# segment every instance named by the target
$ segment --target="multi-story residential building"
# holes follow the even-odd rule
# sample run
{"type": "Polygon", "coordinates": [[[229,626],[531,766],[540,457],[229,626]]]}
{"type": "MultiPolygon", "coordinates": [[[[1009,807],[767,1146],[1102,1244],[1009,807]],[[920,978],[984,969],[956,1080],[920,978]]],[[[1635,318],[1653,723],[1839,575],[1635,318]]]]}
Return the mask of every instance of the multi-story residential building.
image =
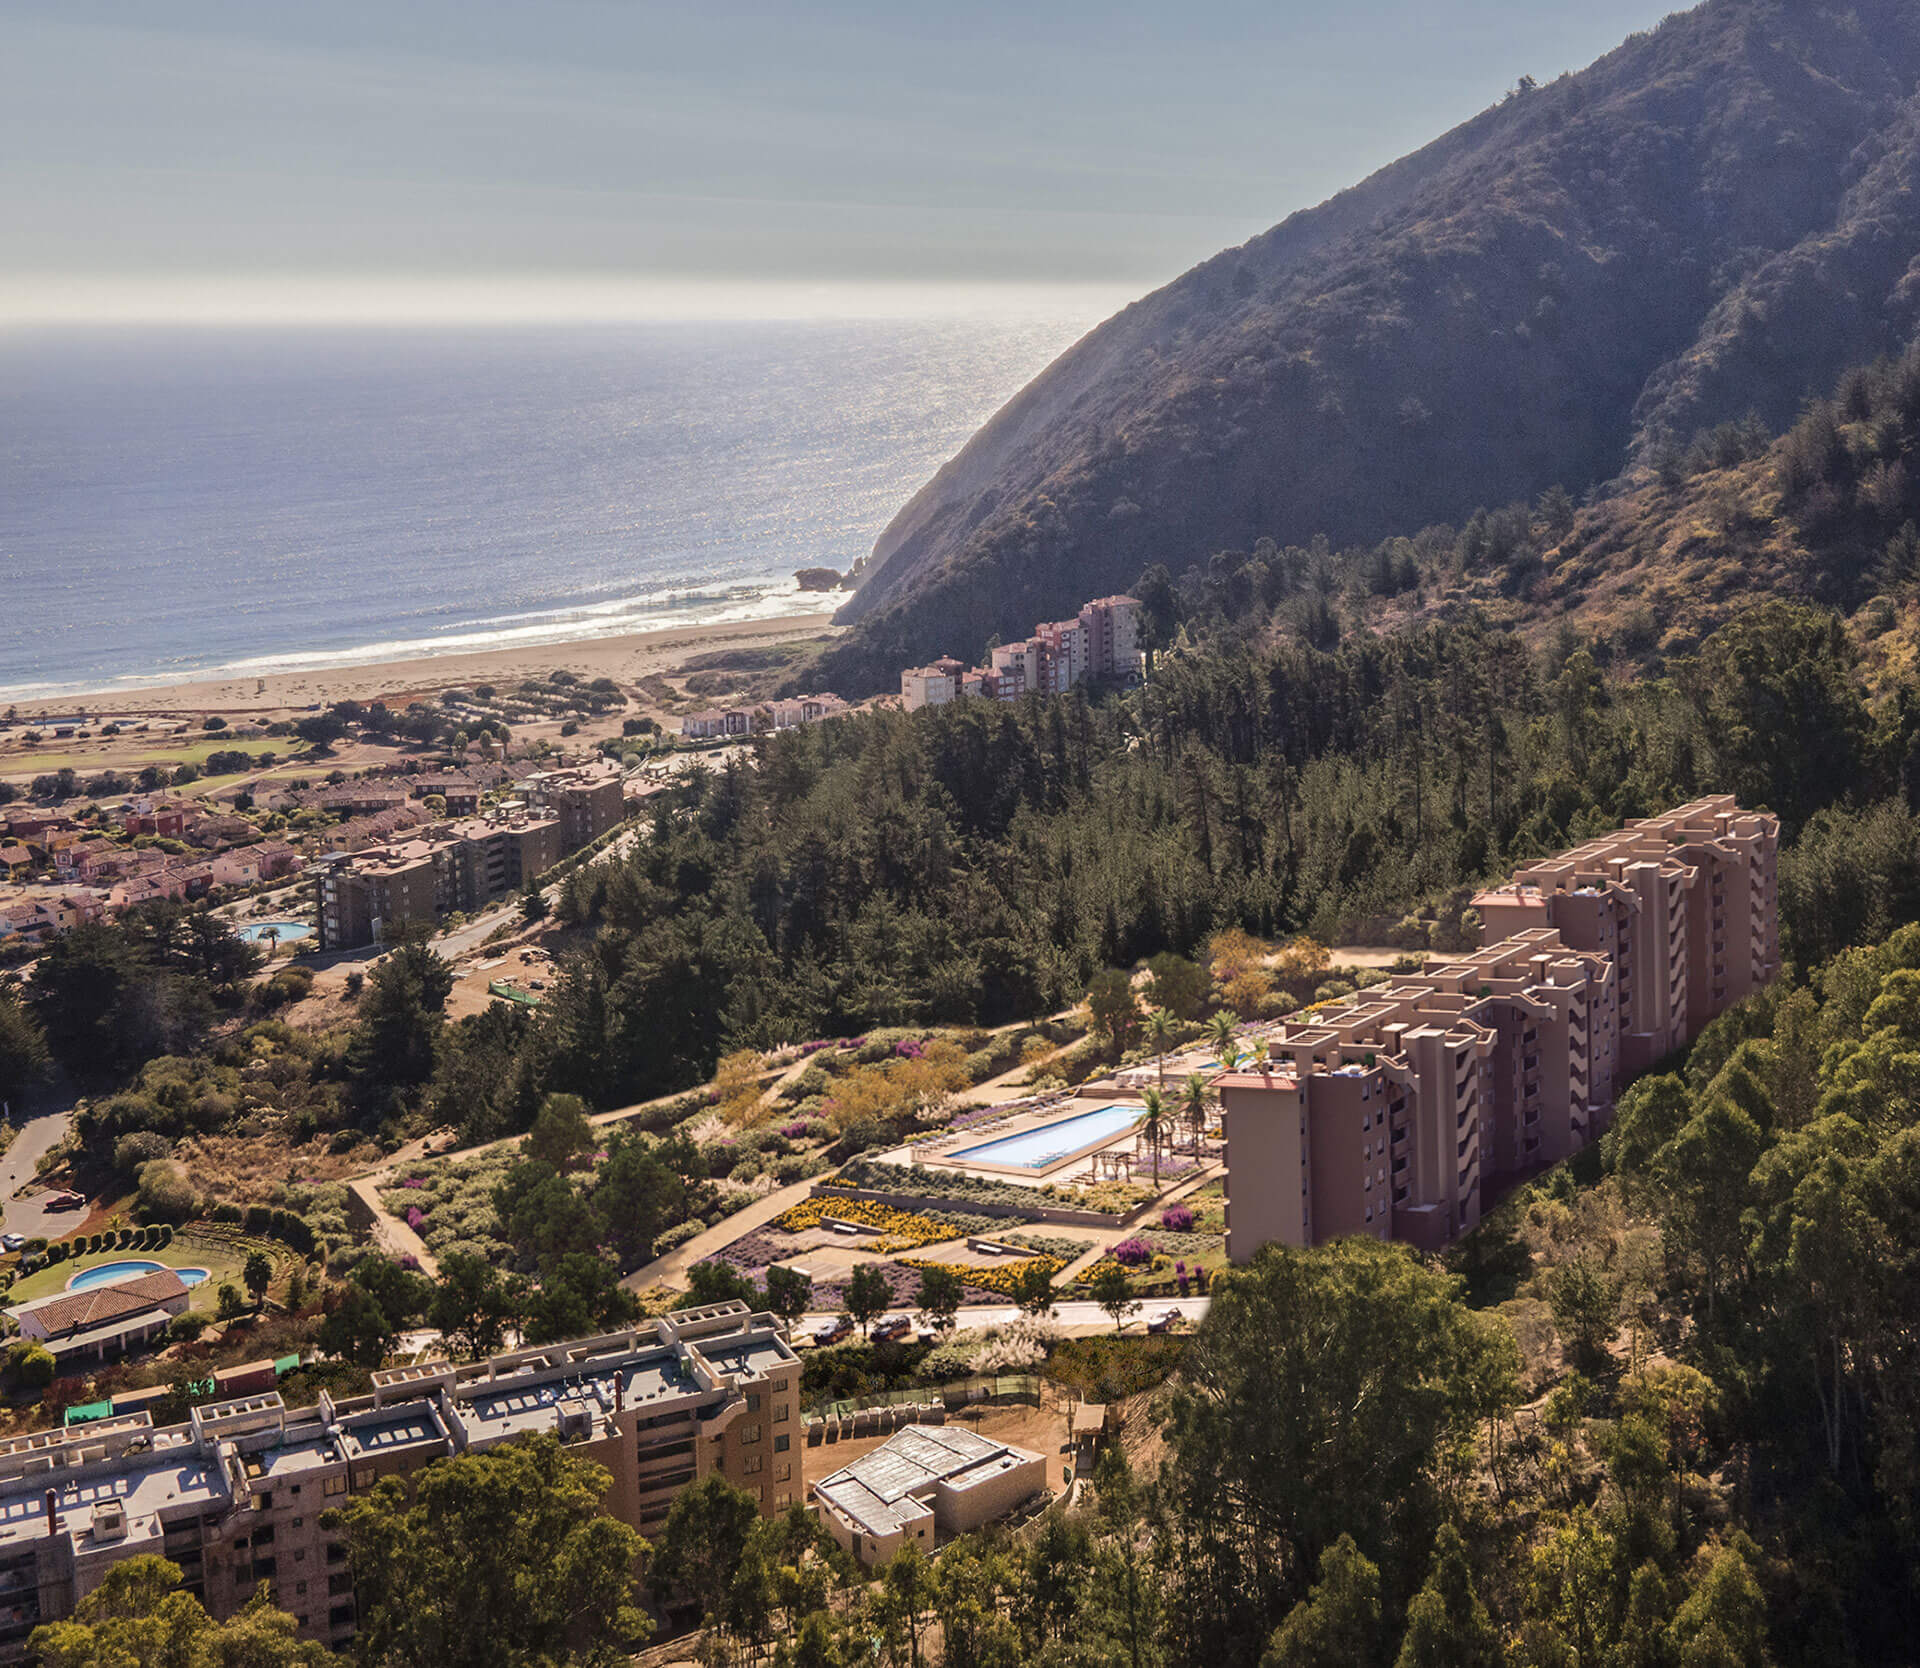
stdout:
{"type": "Polygon", "coordinates": [[[407,921],[433,922],[456,906],[459,895],[459,842],[448,839],[414,839],[332,861],[323,869],[319,885],[318,933],[320,949],[333,949],[381,942],[396,924],[407,921]]]}
{"type": "Polygon", "coordinates": [[[908,669],[901,674],[901,690],[903,706],[910,712],[928,706],[944,705],[955,698],[959,690],[959,680],[966,669],[963,663],[952,657],[943,657],[925,666],[908,669]]]}
{"type": "Polygon", "coordinates": [[[1088,676],[1089,660],[1088,655],[1089,641],[1087,628],[1078,616],[1070,620],[1039,623],[1034,633],[1041,646],[1041,665],[1040,688],[1043,693],[1063,693],[1083,681],[1088,676]]]}
{"type": "Polygon", "coordinates": [[[1139,673],[1138,623],[1139,600],[1128,596],[1112,596],[1095,600],[1083,605],[1078,616],[1086,634],[1087,652],[1087,674],[1093,677],[1131,679],[1139,673]]]}
{"type": "Polygon", "coordinates": [[[526,883],[555,865],[565,853],[560,819],[555,815],[522,817],[504,821],[475,819],[453,825],[449,835],[455,842],[455,908],[472,911],[498,898],[520,891],[526,883]]]}
{"type": "Polygon", "coordinates": [[[606,760],[540,774],[527,779],[528,794],[533,807],[558,818],[564,851],[575,851],[618,826],[625,817],[625,786],[623,769],[616,761],[606,760]]]}
{"type": "Polygon", "coordinates": [[[321,1516],[392,1475],[409,1475],[442,1458],[545,1432],[608,1469],[612,1480],[602,1507],[646,1535],[657,1534],[679,1489],[717,1471],[755,1497],[763,1513],[776,1514],[800,1499],[799,1363],[774,1318],[731,1303],[676,1312],[629,1331],[513,1352],[469,1365],[432,1362],[375,1373],[372,1395],[294,1410],[271,1391],[198,1406],[184,1424],[156,1428],[147,1409],[0,1442],[0,1662],[22,1661],[32,1627],[67,1616],[117,1561],[146,1552],[171,1558],[216,1619],[233,1615],[268,1581],[276,1604],[296,1615],[302,1635],[342,1648],[356,1632],[353,1580],[346,1547],[321,1516]]]}
{"type": "Polygon", "coordinates": [[[683,716],[681,727],[682,736],[691,739],[710,739],[735,735],[746,736],[752,732],[752,715],[747,709],[709,709],[683,716]]]}
{"type": "Polygon", "coordinates": [[[1478,896],[1487,944],[1280,1027],[1268,1044],[1267,1070],[1229,1072],[1216,1079],[1226,1120],[1229,1255],[1241,1262],[1271,1240],[1301,1246],[1355,1232],[1402,1239],[1433,1249],[1475,1225],[1487,1179],[1519,1175],[1572,1155],[1604,1129],[1623,1081],[1694,1037],[1712,1018],[1777,972],[1776,819],[1744,811],[1723,795],[1642,821],[1562,855],[1528,865],[1513,882],[1478,896]]]}
{"type": "Polygon", "coordinates": [[[1496,1035],[1491,1028],[1467,1018],[1457,1002],[1428,1003],[1433,988],[1414,982],[1375,987],[1304,1022],[1284,1026],[1270,1042],[1266,1069],[1242,1069],[1216,1078],[1226,1129],[1228,1250],[1239,1262],[1270,1241],[1307,1246],[1354,1232],[1437,1247],[1476,1224],[1481,1210],[1481,1139],[1483,1115],[1490,1119],[1496,1035]]]}
{"type": "Polygon", "coordinates": [[[1019,642],[995,646],[991,653],[992,668],[1000,680],[1002,699],[1014,699],[1026,693],[1043,689],[1042,664],[1044,645],[1039,637],[1031,637],[1019,642]]]}
{"type": "Polygon", "coordinates": [[[1476,896],[1486,942],[1533,927],[1554,927],[1570,946],[1609,955],[1617,967],[1623,1070],[1642,1071],[1695,1036],[1710,1020],[1778,974],[1777,817],[1743,811],[1729,794],[1703,798],[1658,817],[1642,819],[1558,856],[1528,864],[1508,883],[1476,896]]]}

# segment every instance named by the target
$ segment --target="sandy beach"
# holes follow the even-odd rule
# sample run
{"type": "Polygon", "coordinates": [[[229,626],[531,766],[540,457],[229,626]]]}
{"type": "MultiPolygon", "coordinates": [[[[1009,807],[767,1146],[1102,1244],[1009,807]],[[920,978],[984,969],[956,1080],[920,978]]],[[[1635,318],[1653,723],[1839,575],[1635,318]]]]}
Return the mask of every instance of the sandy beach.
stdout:
{"type": "Polygon", "coordinates": [[[70,715],[80,712],[110,717],[202,713],[269,720],[333,701],[422,696],[477,683],[509,684],[562,668],[589,679],[605,675],[625,684],[672,670],[691,657],[720,650],[760,646],[832,633],[830,612],[763,620],[679,627],[652,632],[422,657],[402,661],[263,674],[67,696],[16,704],[21,717],[70,715]]]}

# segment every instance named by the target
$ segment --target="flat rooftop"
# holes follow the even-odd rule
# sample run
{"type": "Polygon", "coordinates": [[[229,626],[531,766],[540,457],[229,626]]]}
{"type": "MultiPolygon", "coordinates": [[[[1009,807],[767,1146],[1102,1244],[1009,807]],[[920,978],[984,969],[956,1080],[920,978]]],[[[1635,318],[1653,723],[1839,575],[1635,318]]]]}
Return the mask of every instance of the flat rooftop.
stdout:
{"type": "Polygon", "coordinates": [[[1040,1456],[963,1428],[948,1426],[916,1426],[900,1431],[876,1449],[814,1484],[814,1492],[871,1533],[889,1534],[924,1511],[920,1498],[942,1484],[960,1488],[1040,1456]]]}

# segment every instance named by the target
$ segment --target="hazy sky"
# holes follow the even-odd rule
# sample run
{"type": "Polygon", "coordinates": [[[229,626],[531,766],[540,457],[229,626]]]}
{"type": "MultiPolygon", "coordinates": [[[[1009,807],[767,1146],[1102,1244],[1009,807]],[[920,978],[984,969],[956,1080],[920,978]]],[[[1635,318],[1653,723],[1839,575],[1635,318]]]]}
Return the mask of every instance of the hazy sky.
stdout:
{"type": "Polygon", "coordinates": [[[1142,289],[1322,198],[1496,99],[1524,72],[1543,80],[1587,62],[1670,9],[1674,0],[1181,0],[1139,5],[1072,0],[780,4],[708,0],[0,0],[0,300],[68,295],[70,275],[152,283],[189,277],[592,274],[775,280],[1068,280],[1142,289]]]}

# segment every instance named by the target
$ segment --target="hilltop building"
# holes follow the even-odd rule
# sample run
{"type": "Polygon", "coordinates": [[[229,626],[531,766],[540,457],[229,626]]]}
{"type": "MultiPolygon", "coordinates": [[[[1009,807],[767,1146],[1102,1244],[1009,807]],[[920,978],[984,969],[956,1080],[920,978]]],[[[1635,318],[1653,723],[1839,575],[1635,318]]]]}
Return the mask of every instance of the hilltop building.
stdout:
{"type": "Polygon", "coordinates": [[[1060,694],[1091,678],[1130,680],[1140,677],[1141,657],[1138,645],[1138,599],[1114,595],[1086,603],[1074,619],[1040,623],[1030,638],[993,648],[988,667],[970,668],[948,656],[901,673],[901,701],[907,712],[964,697],[1012,701],[1029,694],[1060,694]]]}
{"type": "Polygon", "coordinates": [[[1228,1254],[1243,1262],[1266,1242],[1309,1245],[1356,1232],[1437,1249],[1478,1223],[1487,1181],[1523,1175],[1576,1153],[1607,1126],[1619,1088],[1778,972],[1777,818],[1742,811],[1729,796],[1716,795],[1524,868],[1514,882],[1479,895],[1486,947],[1359,993],[1275,1032],[1263,1068],[1234,1070],[1216,1078],[1227,1132],[1228,1254]]]}
{"type": "Polygon", "coordinates": [[[770,1516],[795,1503],[800,1365],[775,1319],[736,1302],[675,1312],[634,1330],[514,1352],[469,1365],[434,1362],[377,1372],[372,1395],[289,1410],[272,1390],[198,1406],[183,1424],[157,1428],[144,1405],[90,1423],[0,1441],[0,1662],[22,1662],[33,1627],[67,1616],[117,1561],[156,1552],[182,1566],[186,1584],[219,1620],[233,1615],[268,1581],[276,1603],[295,1614],[303,1636],[343,1649],[357,1631],[353,1581],[345,1547],[321,1516],[390,1475],[407,1476],[440,1459],[543,1431],[606,1468],[613,1478],[603,1509],[647,1535],[657,1535],[673,1499],[688,1483],[717,1472],[748,1492],[770,1516]]]}

